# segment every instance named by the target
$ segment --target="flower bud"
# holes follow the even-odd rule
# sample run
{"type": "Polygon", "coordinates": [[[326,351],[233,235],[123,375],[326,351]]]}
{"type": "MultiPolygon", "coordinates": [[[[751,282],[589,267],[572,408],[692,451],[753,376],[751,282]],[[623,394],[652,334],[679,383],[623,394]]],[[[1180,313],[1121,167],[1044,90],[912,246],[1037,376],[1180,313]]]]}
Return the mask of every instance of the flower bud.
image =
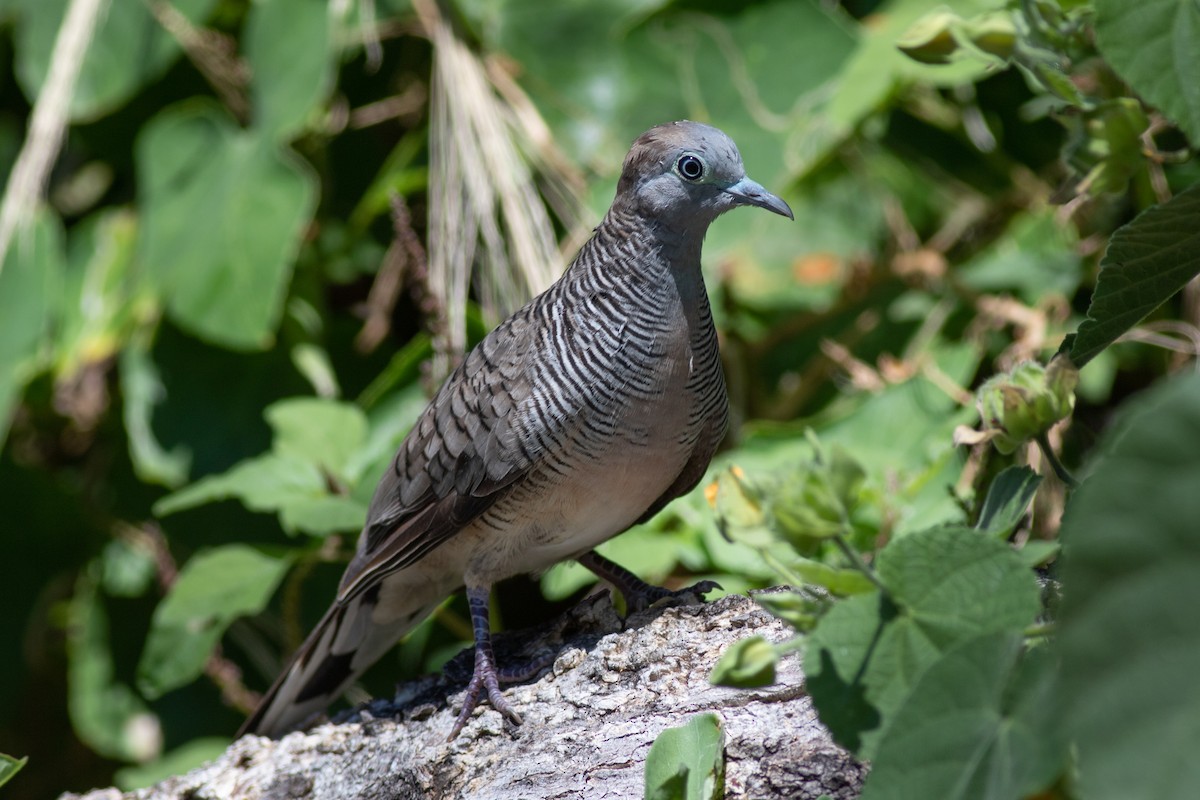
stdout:
{"type": "Polygon", "coordinates": [[[992,442],[998,451],[1005,454],[1010,453],[1023,443],[1046,432],[1052,426],[1072,412],[1074,404],[1074,390],[1078,380],[1078,370],[1064,355],[1058,355],[1046,366],[1030,361],[1019,364],[1008,373],[994,376],[982,385],[977,394],[977,403],[984,431],[992,434],[992,442]]]}

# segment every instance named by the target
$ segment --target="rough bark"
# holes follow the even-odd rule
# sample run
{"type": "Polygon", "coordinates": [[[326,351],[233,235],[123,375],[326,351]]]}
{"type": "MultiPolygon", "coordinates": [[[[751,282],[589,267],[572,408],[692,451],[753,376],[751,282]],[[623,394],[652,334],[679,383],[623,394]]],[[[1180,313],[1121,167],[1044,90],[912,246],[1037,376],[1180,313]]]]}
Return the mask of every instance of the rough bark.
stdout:
{"type": "Polygon", "coordinates": [[[857,797],[866,769],[831,741],[806,695],[798,655],[783,658],[775,685],[752,690],[716,687],[707,678],[726,646],[752,633],[782,642],[791,632],[747,597],[730,596],[710,604],[651,609],[620,621],[605,593],[584,600],[548,629],[498,637],[499,660],[550,653],[554,662],[534,681],[505,690],[525,720],[515,728],[484,704],[455,741],[447,742],[464,683],[438,675],[402,687],[395,702],[378,702],[348,716],[351,722],[328,724],[275,741],[249,736],[236,742],[216,761],[147,789],[125,794],[111,788],[82,795],[89,800],[203,800],[221,798],[280,800],[295,798],[394,800],[413,798],[635,798],[643,796],[643,768],[648,749],[661,730],[682,724],[699,711],[719,713],[726,730],[726,796],[730,798],[816,798],[823,794],[839,800],[857,797]]]}

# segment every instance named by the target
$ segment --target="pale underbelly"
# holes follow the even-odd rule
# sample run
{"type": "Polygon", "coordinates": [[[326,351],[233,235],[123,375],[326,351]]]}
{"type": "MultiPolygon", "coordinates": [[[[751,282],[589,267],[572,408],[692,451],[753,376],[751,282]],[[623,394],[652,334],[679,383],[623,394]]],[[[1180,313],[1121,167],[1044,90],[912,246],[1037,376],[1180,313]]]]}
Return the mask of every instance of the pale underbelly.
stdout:
{"type": "Polygon", "coordinates": [[[540,572],[561,561],[577,557],[627,529],[665,492],[683,468],[688,455],[677,448],[642,446],[596,464],[571,470],[570,478],[513,493],[497,504],[497,513],[475,521],[413,565],[384,578],[374,615],[378,622],[409,615],[415,609],[436,604],[465,584],[490,585],[514,575],[540,572]]]}
{"type": "Polygon", "coordinates": [[[467,572],[484,580],[497,580],[519,573],[541,571],[559,562],[582,554],[627,529],[668,489],[683,468],[688,454],[664,447],[654,448],[645,447],[629,452],[626,458],[607,460],[603,466],[579,469],[573,476],[533,498],[512,497],[518,516],[515,523],[503,530],[490,530],[485,527],[472,532],[477,542],[466,564],[467,572]]]}

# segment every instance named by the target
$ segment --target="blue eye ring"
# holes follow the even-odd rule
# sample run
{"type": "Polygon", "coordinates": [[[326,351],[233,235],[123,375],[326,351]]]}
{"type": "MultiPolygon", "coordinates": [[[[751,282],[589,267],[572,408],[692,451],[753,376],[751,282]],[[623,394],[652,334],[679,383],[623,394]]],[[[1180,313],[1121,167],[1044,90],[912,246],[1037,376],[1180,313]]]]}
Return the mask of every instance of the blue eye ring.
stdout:
{"type": "Polygon", "coordinates": [[[677,161],[675,165],[676,172],[683,178],[688,181],[695,182],[703,178],[706,170],[704,163],[699,157],[692,153],[688,153],[681,156],[677,161]]]}

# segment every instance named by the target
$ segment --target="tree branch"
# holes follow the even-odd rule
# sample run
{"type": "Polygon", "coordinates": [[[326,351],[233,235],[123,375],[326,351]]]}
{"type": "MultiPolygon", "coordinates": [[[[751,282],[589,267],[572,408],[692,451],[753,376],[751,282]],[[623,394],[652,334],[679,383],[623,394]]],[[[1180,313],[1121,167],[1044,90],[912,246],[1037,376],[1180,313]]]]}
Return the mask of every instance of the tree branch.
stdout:
{"type": "Polygon", "coordinates": [[[487,705],[479,709],[458,738],[446,743],[464,683],[435,675],[401,687],[396,701],[377,701],[347,716],[351,723],[325,725],[275,741],[251,736],[234,743],[217,761],[138,793],[101,790],[83,796],[88,800],[176,800],[232,796],[249,800],[298,797],[340,798],[636,798],[642,796],[644,760],[653,740],[665,728],[681,725],[697,712],[714,711],[722,717],[726,731],[726,796],[730,798],[818,798],[822,793],[839,800],[857,797],[866,769],[831,742],[806,695],[798,655],[782,659],[776,685],[750,690],[716,687],[707,681],[712,668],[727,645],[755,633],[777,643],[790,638],[793,632],[745,596],[729,596],[711,604],[648,610],[621,622],[606,595],[598,593],[541,630],[497,636],[496,647],[501,661],[556,652],[553,663],[535,682],[510,687],[505,692],[524,717],[524,725],[514,729],[487,705]]]}

